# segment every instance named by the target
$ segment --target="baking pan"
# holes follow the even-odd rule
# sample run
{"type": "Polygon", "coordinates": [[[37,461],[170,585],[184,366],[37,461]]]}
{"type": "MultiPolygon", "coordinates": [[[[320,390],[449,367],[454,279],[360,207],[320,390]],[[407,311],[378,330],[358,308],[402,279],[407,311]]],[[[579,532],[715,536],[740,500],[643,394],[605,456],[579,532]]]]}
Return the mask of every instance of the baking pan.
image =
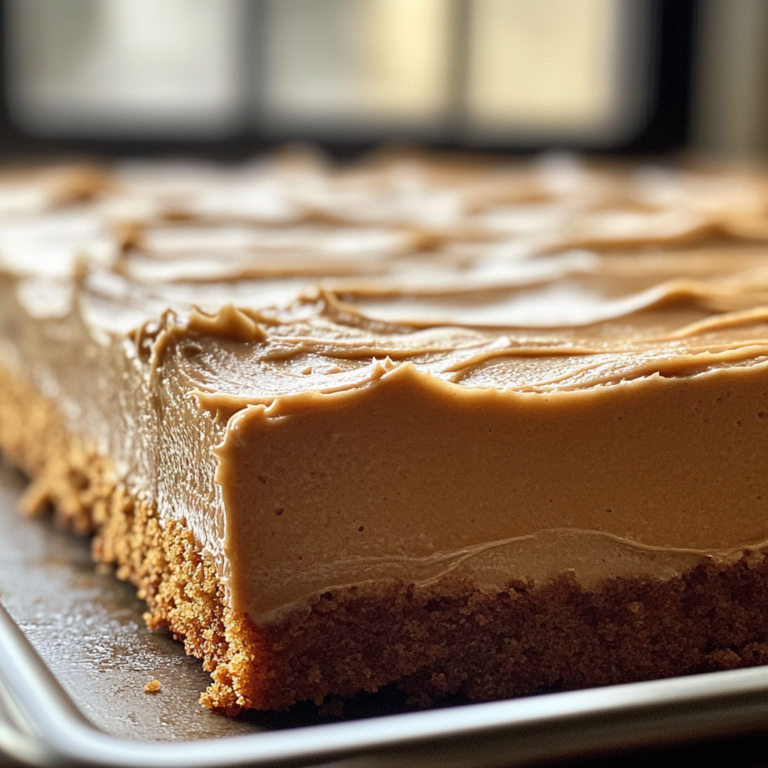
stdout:
{"type": "Polygon", "coordinates": [[[91,563],[87,541],[56,530],[48,521],[23,519],[14,511],[24,480],[8,468],[0,467],[0,522],[3,542],[0,564],[0,759],[30,766],[244,766],[341,764],[352,766],[473,766],[506,766],[737,733],[768,726],[768,667],[733,671],[482,704],[462,704],[424,712],[407,712],[394,694],[369,695],[351,703],[345,716],[332,722],[313,707],[296,707],[287,713],[252,713],[232,720],[210,713],[196,702],[209,677],[167,633],[146,631],[141,619],[142,606],[129,586],[119,583],[109,570],[91,563]],[[155,678],[162,684],[160,693],[145,694],[144,685],[155,678]]]}

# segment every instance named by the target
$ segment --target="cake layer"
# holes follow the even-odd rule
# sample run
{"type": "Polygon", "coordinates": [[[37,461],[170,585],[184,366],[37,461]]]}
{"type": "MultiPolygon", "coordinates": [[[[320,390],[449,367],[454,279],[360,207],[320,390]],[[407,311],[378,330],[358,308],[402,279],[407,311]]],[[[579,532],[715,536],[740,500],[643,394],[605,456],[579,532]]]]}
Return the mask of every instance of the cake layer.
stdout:
{"type": "Polygon", "coordinates": [[[283,621],[257,626],[248,616],[227,608],[226,591],[186,525],[171,520],[162,525],[154,508],[114,482],[114,467],[64,426],[55,405],[0,368],[0,442],[13,460],[35,469],[37,479],[25,498],[28,511],[42,511],[46,502],[54,505],[60,522],[99,529],[93,545],[96,559],[118,565],[117,575],[134,583],[149,606],[146,619],[151,627],[169,626],[191,654],[200,657],[215,679],[201,701],[232,716],[247,707],[281,708],[300,700],[350,695],[392,682],[405,690],[414,703],[427,706],[448,694],[458,693],[481,700],[768,663],[768,591],[768,563],[762,553],[751,553],[728,564],[711,558],[681,573],[660,578],[610,578],[586,590],[568,573],[541,585],[512,583],[502,590],[483,591],[461,576],[422,586],[389,580],[327,591],[304,612],[294,612],[283,621]]]}
{"type": "Polygon", "coordinates": [[[232,605],[257,620],[266,612],[299,603],[330,588],[389,578],[420,584],[460,575],[490,593],[511,583],[542,583],[569,571],[585,589],[613,577],[663,578],[682,573],[704,560],[735,560],[746,546],[761,549],[768,538],[768,481],[763,470],[768,462],[768,363],[748,367],[721,369],[691,377],[652,377],[619,387],[538,396],[495,390],[464,389],[430,379],[409,366],[398,366],[363,388],[323,395],[300,395],[241,410],[230,421],[223,445],[216,448],[227,519],[226,555],[232,566],[232,605]]]}
{"type": "Polygon", "coordinates": [[[173,168],[59,169],[5,177],[0,187],[0,289],[1,449],[35,478],[27,498],[32,509],[52,502],[62,520],[97,533],[94,551],[139,586],[150,605],[152,624],[168,624],[215,674],[206,703],[232,713],[245,706],[274,707],[398,682],[417,698],[460,690],[478,699],[761,662],[768,491],[763,469],[768,458],[768,194],[764,178],[755,174],[584,168],[560,159],[513,169],[391,159],[341,173],[308,159],[288,159],[235,171],[173,168]]]}

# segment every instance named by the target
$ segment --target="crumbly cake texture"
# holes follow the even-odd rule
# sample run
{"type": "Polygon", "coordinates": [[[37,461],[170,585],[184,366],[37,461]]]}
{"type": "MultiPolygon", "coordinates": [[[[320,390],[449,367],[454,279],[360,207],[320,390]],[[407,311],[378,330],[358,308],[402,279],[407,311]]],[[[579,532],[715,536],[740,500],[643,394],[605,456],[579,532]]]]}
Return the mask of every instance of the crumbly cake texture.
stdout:
{"type": "Polygon", "coordinates": [[[117,576],[134,584],[149,607],[145,618],[150,628],[168,627],[191,654],[201,659],[214,680],[200,700],[211,709],[233,716],[248,708],[282,709],[301,699],[321,704],[329,694],[342,697],[394,683],[408,694],[411,703],[426,707],[451,694],[486,700],[768,664],[768,561],[762,553],[748,553],[732,565],[705,564],[668,581],[614,578],[592,592],[565,576],[541,588],[519,583],[489,595],[458,579],[420,588],[400,582],[328,591],[313,604],[310,611],[274,628],[257,628],[248,617],[228,609],[214,569],[199,555],[193,536],[183,523],[160,524],[153,508],[130,496],[117,480],[110,462],[67,430],[53,404],[15,376],[0,368],[0,449],[34,479],[22,503],[30,515],[52,509],[59,525],[94,534],[93,553],[97,561],[116,565],[117,576]]]}

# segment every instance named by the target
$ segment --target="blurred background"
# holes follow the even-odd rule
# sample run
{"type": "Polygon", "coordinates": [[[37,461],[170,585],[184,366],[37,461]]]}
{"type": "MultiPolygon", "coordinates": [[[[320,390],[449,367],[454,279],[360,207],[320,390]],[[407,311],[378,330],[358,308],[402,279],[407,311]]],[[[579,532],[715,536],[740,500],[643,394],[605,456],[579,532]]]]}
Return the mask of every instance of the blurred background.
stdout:
{"type": "Polygon", "coordinates": [[[189,153],[238,157],[284,141],[303,140],[321,144],[337,155],[352,154],[383,142],[428,144],[435,147],[512,151],[573,148],[596,152],[663,153],[691,149],[734,156],[760,156],[768,147],[768,2],[762,0],[281,0],[5,0],[1,3],[0,154],[5,157],[86,151],[112,154],[189,153]]]}

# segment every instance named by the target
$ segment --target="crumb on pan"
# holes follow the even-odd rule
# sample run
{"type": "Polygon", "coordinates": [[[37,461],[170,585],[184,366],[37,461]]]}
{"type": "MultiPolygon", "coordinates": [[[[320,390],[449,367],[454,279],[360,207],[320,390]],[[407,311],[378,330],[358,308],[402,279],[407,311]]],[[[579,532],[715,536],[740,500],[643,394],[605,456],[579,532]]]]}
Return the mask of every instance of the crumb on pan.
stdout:
{"type": "Polygon", "coordinates": [[[161,684],[159,680],[153,679],[144,686],[144,693],[155,693],[160,692],[161,688],[161,684]]]}

